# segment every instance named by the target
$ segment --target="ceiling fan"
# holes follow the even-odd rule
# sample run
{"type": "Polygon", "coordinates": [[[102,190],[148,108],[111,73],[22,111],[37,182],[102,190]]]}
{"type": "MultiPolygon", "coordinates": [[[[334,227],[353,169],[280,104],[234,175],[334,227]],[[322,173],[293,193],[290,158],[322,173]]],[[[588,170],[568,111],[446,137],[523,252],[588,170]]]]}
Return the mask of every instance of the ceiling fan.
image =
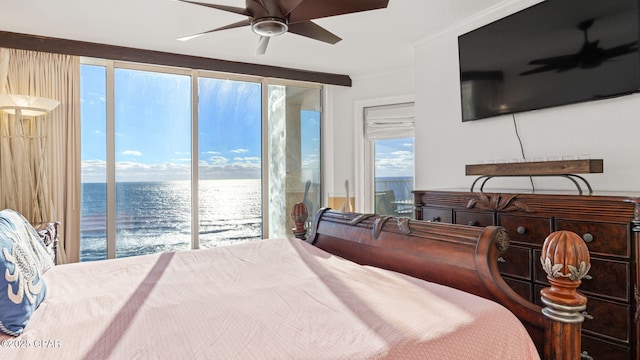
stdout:
{"type": "Polygon", "coordinates": [[[246,26],[250,26],[252,31],[260,36],[258,47],[256,51],[257,54],[265,54],[270,38],[288,32],[332,44],[339,42],[341,38],[309,20],[320,18],[383,8],[388,6],[388,0],[247,0],[245,8],[186,0],[177,0],[179,1],[212,8],[247,16],[247,19],[207,31],[179,38],[178,40],[186,41],[205,34],[218,31],[246,26]]]}
{"type": "Polygon", "coordinates": [[[594,23],[595,19],[588,19],[577,24],[577,28],[584,33],[584,41],[582,47],[577,53],[552,57],[533,60],[529,62],[529,65],[542,65],[534,69],[523,72],[519,75],[527,75],[549,71],[562,72],[577,68],[587,69],[599,66],[606,61],[613,58],[634,52],[638,50],[638,42],[635,41],[606,49],[599,46],[599,40],[590,41],[588,37],[588,31],[594,23]]]}

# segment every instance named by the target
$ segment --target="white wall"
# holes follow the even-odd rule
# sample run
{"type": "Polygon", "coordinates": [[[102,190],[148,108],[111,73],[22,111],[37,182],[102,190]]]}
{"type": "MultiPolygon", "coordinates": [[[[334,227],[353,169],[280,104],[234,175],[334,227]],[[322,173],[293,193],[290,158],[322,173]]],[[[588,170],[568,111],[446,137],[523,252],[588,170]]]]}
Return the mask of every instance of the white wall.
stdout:
{"type": "MultiPolygon", "coordinates": [[[[521,158],[521,151],[514,128],[513,117],[509,115],[471,122],[461,122],[458,64],[457,36],[465,32],[494,20],[495,14],[448,31],[421,43],[415,47],[416,89],[416,131],[418,139],[416,143],[416,189],[459,187],[469,188],[474,178],[464,175],[465,164],[474,164],[480,161],[521,158]]],[[[576,156],[589,153],[592,159],[604,159],[604,174],[585,175],[596,192],[608,190],[635,191],[640,190],[640,152],[638,138],[640,131],[640,95],[634,95],[522,113],[514,115],[526,158],[576,156]]],[[[528,178],[491,179],[485,188],[511,188],[522,189],[531,187],[528,178]]],[[[565,179],[534,178],[535,189],[576,189],[573,184],[565,179]]]]}
{"type": "MultiPolygon", "coordinates": [[[[457,36],[533,4],[538,0],[508,2],[502,7],[490,10],[416,44],[414,68],[353,78],[353,88],[332,87],[330,91],[332,131],[325,134],[325,147],[331,147],[332,154],[327,163],[333,165],[330,178],[326,179],[326,193],[342,189],[345,178],[351,180],[352,188],[355,174],[354,121],[354,104],[371,99],[399,96],[414,92],[416,104],[416,126],[417,140],[415,144],[416,177],[415,182],[416,189],[451,188],[469,188],[475,177],[465,176],[465,164],[474,164],[480,161],[521,158],[521,152],[514,128],[513,118],[509,115],[465,123],[461,123],[457,42],[457,36]]],[[[596,191],[640,191],[640,93],[623,97],[516,114],[516,122],[526,158],[544,158],[557,156],[589,154],[591,159],[604,159],[604,174],[584,175],[596,191]]],[[[529,178],[496,179],[489,180],[484,189],[489,191],[493,188],[530,189],[529,178]]],[[[566,179],[534,178],[536,190],[575,189],[574,185],[566,179]]]]}
{"type": "Polygon", "coordinates": [[[408,95],[415,94],[414,68],[408,68],[394,69],[389,71],[352,77],[353,87],[330,86],[325,93],[327,108],[332,110],[329,114],[325,114],[325,119],[324,138],[325,174],[325,204],[327,194],[344,194],[344,183],[347,178],[350,184],[350,195],[356,197],[356,211],[362,211],[359,205],[361,199],[356,190],[360,191],[360,186],[356,184],[357,163],[356,158],[356,151],[362,151],[362,144],[357,143],[356,136],[361,136],[360,129],[355,127],[356,104],[365,102],[370,103],[377,103],[408,95]]]}

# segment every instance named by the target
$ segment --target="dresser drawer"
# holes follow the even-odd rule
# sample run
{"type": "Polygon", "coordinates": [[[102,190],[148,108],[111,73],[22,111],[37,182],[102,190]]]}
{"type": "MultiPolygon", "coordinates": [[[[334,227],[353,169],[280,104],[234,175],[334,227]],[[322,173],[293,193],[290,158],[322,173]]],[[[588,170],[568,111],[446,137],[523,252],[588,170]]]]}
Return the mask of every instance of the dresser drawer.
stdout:
{"type": "Polygon", "coordinates": [[[507,231],[511,241],[519,242],[541,246],[546,238],[552,231],[552,223],[550,218],[527,216],[510,215],[500,213],[498,216],[497,225],[504,227],[507,231]]]}
{"type": "Polygon", "coordinates": [[[582,326],[583,330],[587,332],[591,332],[602,335],[625,342],[630,341],[630,309],[628,305],[621,304],[591,297],[588,297],[586,312],[594,318],[592,319],[585,319],[582,326]]]}
{"type": "Polygon", "coordinates": [[[531,280],[531,249],[524,247],[510,245],[508,249],[501,255],[498,261],[498,267],[501,273],[521,278],[524,280],[531,280]]]}
{"type": "Polygon", "coordinates": [[[569,230],[574,232],[581,236],[585,241],[592,255],[597,254],[625,257],[630,257],[630,233],[629,224],[611,223],[605,223],[585,221],[567,220],[559,218],[555,220],[555,230],[569,230]]]}
{"type": "Polygon", "coordinates": [[[448,223],[452,223],[452,217],[453,210],[451,209],[434,208],[428,207],[422,207],[422,219],[425,221],[439,222],[448,223]]]}
{"type": "Polygon", "coordinates": [[[456,224],[476,226],[485,227],[494,225],[493,217],[493,213],[489,212],[460,211],[456,210],[455,213],[455,222],[456,224]]]}
{"type": "Polygon", "coordinates": [[[583,334],[582,339],[582,344],[581,349],[583,353],[585,352],[595,360],[612,360],[631,359],[631,353],[629,347],[615,344],[583,334]]]}
{"type": "MultiPolygon", "coordinates": [[[[620,261],[605,260],[596,258],[591,258],[591,267],[588,273],[590,279],[585,278],[580,285],[579,291],[589,294],[595,294],[599,296],[627,302],[629,301],[629,291],[628,284],[630,280],[630,264],[626,262],[620,261]]],[[[540,263],[541,250],[534,250],[534,255],[535,281],[547,284],[547,276],[540,263]]]]}

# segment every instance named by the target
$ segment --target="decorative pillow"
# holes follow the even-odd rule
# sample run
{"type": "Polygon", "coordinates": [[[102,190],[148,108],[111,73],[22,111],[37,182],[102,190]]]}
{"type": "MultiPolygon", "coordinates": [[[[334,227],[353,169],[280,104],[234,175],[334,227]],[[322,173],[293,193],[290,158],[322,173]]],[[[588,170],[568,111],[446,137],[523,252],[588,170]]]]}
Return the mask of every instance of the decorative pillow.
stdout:
{"type": "Polygon", "coordinates": [[[0,212],[0,332],[15,336],[20,336],[35,310],[45,298],[46,292],[46,285],[42,276],[41,265],[35,260],[32,235],[22,222],[24,218],[20,215],[16,224],[15,212],[4,210],[0,212]]]}
{"type": "Polygon", "coordinates": [[[45,248],[50,257],[55,265],[56,261],[56,256],[58,237],[58,228],[59,222],[45,222],[37,225],[33,225],[35,229],[38,234],[42,244],[45,248]]]}
{"type": "Polygon", "coordinates": [[[28,253],[32,256],[34,261],[40,272],[44,274],[49,269],[54,266],[54,261],[49,251],[44,244],[42,239],[32,225],[19,213],[10,209],[0,210],[0,232],[10,232],[14,234],[14,240],[20,243],[28,253]]]}

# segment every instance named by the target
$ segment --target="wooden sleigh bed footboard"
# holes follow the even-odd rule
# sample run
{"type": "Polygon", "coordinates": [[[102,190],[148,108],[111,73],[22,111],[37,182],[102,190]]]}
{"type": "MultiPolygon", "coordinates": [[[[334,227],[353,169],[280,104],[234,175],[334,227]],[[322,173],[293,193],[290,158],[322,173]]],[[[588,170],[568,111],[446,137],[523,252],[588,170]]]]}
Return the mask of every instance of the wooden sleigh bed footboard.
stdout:
{"type": "Polygon", "coordinates": [[[587,298],[575,290],[591,266],[587,247],[577,234],[565,231],[554,232],[547,237],[542,249],[542,263],[551,286],[540,291],[544,308],[529,302],[514,292],[503,280],[498,269],[498,257],[509,247],[509,238],[504,228],[492,226],[484,228],[422,221],[367,214],[345,213],[323,208],[315,215],[314,227],[307,236],[304,224],[308,216],[306,208],[301,202],[294,206],[291,215],[295,224],[294,235],[328,252],[364,265],[369,265],[399,272],[418,278],[456,288],[500,303],[519,318],[531,336],[542,358],[555,360],[568,359],[580,359],[580,331],[587,298]]]}

